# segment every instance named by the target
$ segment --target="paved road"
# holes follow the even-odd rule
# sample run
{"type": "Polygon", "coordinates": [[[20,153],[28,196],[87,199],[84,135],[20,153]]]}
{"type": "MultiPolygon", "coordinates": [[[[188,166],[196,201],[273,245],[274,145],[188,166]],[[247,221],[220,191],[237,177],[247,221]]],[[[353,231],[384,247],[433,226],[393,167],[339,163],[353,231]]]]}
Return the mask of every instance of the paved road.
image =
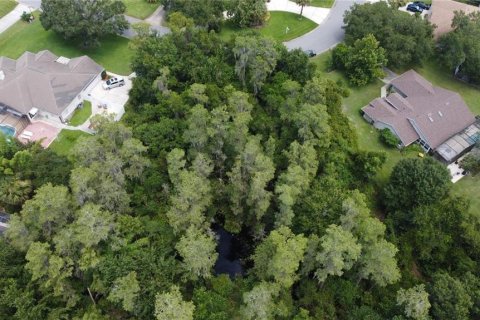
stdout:
{"type": "Polygon", "coordinates": [[[130,23],[130,27],[128,29],[123,32],[122,36],[130,39],[136,36],[136,34],[132,27],[133,24],[140,23],[146,23],[150,24],[150,29],[156,31],[158,35],[162,36],[170,32],[170,28],[166,27],[160,25],[160,22],[156,23],[151,20],[149,22],[145,22],[148,20],[142,20],[129,16],[125,15],[126,20],[130,23]],[[155,23],[156,24],[151,24],[151,23],[155,23]]]}
{"type": "Polygon", "coordinates": [[[350,8],[355,3],[364,3],[366,0],[337,0],[332,8],[328,17],[317,28],[302,36],[284,43],[288,49],[300,48],[303,50],[312,50],[317,53],[321,53],[333,47],[338,43],[342,41],[344,37],[344,30],[342,29],[344,12],[350,8]]]}
{"type": "Polygon", "coordinates": [[[35,9],[36,9],[40,8],[41,4],[41,0],[18,0],[16,1],[22,4],[26,5],[35,9]]]}

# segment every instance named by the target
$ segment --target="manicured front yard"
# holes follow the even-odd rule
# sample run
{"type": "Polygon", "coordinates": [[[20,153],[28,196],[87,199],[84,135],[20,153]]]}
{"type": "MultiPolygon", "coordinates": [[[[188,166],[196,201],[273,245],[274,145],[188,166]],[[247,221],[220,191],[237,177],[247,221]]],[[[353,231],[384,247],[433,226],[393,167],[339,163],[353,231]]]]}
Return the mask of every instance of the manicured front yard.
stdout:
{"type": "MultiPolygon", "coordinates": [[[[279,41],[287,41],[300,36],[314,29],[317,25],[316,23],[308,19],[297,14],[287,12],[271,11],[270,14],[270,18],[263,27],[254,29],[258,30],[261,35],[268,36],[279,41]],[[289,30],[287,31],[287,26],[289,30]]],[[[241,30],[227,21],[222,28],[220,35],[223,39],[230,39],[231,35],[237,32],[241,32],[241,30]]]]}
{"type": "Polygon", "coordinates": [[[92,106],[90,101],[85,100],[83,103],[83,107],[75,110],[74,114],[70,120],[70,125],[73,126],[78,126],[83,124],[91,116],[92,112],[92,106]]]}
{"type": "Polygon", "coordinates": [[[0,0],[0,18],[1,18],[7,14],[15,8],[18,4],[16,1],[12,0],[0,0]]]}
{"type": "MultiPolygon", "coordinates": [[[[335,1],[336,0],[312,0],[311,4],[310,4],[311,6],[327,8],[331,8],[333,5],[335,1]]],[[[342,0],[338,0],[340,1],[342,0]]]]}
{"type": "Polygon", "coordinates": [[[60,56],[64,56],[70,58],[83,55],[88,55],[107,70],[123,75],[127,75],[131,73],[130,60],[133,55],[133,50],[128,46],[129,40],[119,36],[113,36],[103,39],[99,48],[83,49],[79,45],[63,39],[52,31],[45,31],[41,25],[37,14],[34,22],[30,24],[20,21],[4,32],[0,34],[0,56],[6,56],[13,59],[17,59],[22,54],[26,51],[35,52],[47,49],[60,56]]]}
{"type": "Polygon", "coordinates": [[[72,130],[62,129],[55,140],[51,143],[52,144],[48,147],[58,154],[67,156],[74,145],[80,137],[86,137],[90,136],[89,134],[79,130],[72,130]]]}
{"type": "Polygon", "coordinates": [[[123,0],[123,1],[126,6],[126,11],[125,13],[130,16],[137,18],[142,19],[142,20],[148,17],[160,6],[160,2],[154,3],[150,3],[146,1],[148,0],[123,0]]]}

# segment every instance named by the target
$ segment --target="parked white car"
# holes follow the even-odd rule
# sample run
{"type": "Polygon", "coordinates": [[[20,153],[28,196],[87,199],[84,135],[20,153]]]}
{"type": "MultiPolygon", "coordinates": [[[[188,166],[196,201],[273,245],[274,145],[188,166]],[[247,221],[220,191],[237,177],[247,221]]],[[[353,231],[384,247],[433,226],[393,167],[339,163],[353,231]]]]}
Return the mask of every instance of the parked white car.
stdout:
{"type": "Polygon", "coordinates": [[[109,79],[103,84],[103,88],[106,90],[108,90],[125,85],[125,80],[122,78],[121,78],[114,77],[109,79]]]}

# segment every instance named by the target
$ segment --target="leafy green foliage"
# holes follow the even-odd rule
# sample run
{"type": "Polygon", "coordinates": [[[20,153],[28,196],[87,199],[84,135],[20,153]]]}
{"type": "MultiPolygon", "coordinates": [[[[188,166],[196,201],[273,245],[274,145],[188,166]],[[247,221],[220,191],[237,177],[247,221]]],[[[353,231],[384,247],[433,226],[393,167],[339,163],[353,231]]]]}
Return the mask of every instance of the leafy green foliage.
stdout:
{"type": "Polygon", "coordinates": [[[450,186],[450,177],[446,168],[434,160],[429,158],[423,159],[409,159],[401,160],[395,167],[393,171],[388,184],[385,188],[385,204],[391,212],[402,209],[409,210],[416,206],[432,204],[439,200],[447,194],[450,186]]]}
{"type": "Polygon", "coordinates": [[[251,27],[255,26],[259,26],[263,24],[266,19],[268,14],[266,5],[264,0],[234,0],[229,2],[228,14],[231,18],[232,22],[241,28],[251,27]]]}
{"type": "Polygon", "coordinates": [[[332,52],[333,62],[336,66],[344,70],[351,83],[356,86],[363,86],[384,75],[382,68],[387,64],[387,60],[385,56],[385,50],[379,46],[379,43],[373,35],[369,34],[363,38],[355,40],[352,46],[348,46],[342,43],[337,46],[332,52]]]}
{"type": "Polygon", "coordinates": [[[156,295],[155,312],[155,316],[157,320],[167,320],[171,319],[186,320],[193,320],[193,315],[195,308],[192,302],[187,302],[183,301],[182,294],[177,286],[172,286],[169,292],[164,293],[156,295]]]}
{"type": "Polygon", "coordinates": [[[140,289],[136,276],[136,272],[131,272],[123,277],[119,278],[115,280],[114,285],[109,294],[107,299],[114,302],[121,302],[124,310],[129,311],[133,310],[136,297],[140,289]]]}
{"type": "Polygon", "coordinates": [[[473,304],[465,286],[461,281],[444,272],[440,272],[435,274],[432,280],[432,284],[429,289],[431,296],[432,310],[432,314],[439,319],[448,318],[463,320],[461,319],[470,319],[469,315],[469,311],[473,304]]]}
{"type": "Polygon", "coordinates": [[[176,248],[183,259],[183,265],[187,271],[187,275],[194,280],[201,278],[207,278],[211,277],[211,271],[217,259],[218,255],[215,250],[216,248],[216,242],[212,233],[206,233],[202,234],[200,231],[196,230],[195,226],[191,226],[182,237],[176,246],[176,248]]]}
{"type": "Polygon", "coordinates": [[[471,152],[470,152],[461,160],[460,164],[462,168],[471,173],[474,175],[478,174],[480,171],[480,146],[477,146],[473,148],[471,152]]]}
{"type": "Polygon", "coordinates": [[[296,279],[296,273],[303,258],[303,254],[306,248],[307,240],[303,235],[294,235],[288,228],[283,226],[276,230],[273,230],[269,235],[256,249],[253,259],[255,263],[254,272],[262,280],[273,280],[282,286],[287,288],[291,287],[296,279]]]}
{"type": "Polygon", "coordinates": [[[456,73],[459,71],[461,76],[466,76],[471,82],[480,83],[480,60],[478,56],[480,45],[477,40],[480,33],[480,15],[477,11],[467,14],[461,11],[456,13],[451,23],[454,30],[440,37],[439,42],[438,50],[443,63],[452,71],[456,73]]]}
{"type": "Polygon", "coordinates": [[[128,23],[122,14],[125,12],[125,6],[122,1],[112,0],[86,1],[65,0],[60,2],[55,0],[47,0],[42,2],[40,20],[43,27],[47,30],[51,29],[66,39],[70,39],[81,40],[83,47],[97,46],[101,37],[114,34],[120,34],[128,27],[128,23]]]}
{"type": "Polygon", "coordinates": [[[399,138],[389,129],[385,128],[380,130],[380,141],[386,146],[390,148],[397,148],[398,146],[401,142],[399,138]]]}
{"type": "Polygon", "coordinates": [[[210,30],[217,30],[220,28],[220,24],[223,18],[223,11],[225,11],[225,1],[209,0],[163,0],[162,2],[166,10],[170,12],[180,12],[185,16],[192,19],[198,26],[206,27],[210,30]]]}
{"type": "MultiPolygon", "coordinates": [[[[122,123],[112,123],[105,117],[92,118],[97,134],[79,140],[68,159],[32,145],[25,146],[0,139],[0,184],[15,201],[6,209],[13,214],[0,251],[0,311],[7,319],[184,319],[207,320],[254,319],[403,319],[407,317],[476,318],[480,315],[480,284],[477,261],[480,250],[480,221],[468,206],[468,200],[449,196],[448,172],[432,159],[400,161],[382,195],[375,177],[386,159],[386,154],[358,149],[356,131],[343,111],[346,88],[318,73],[300,50],[287,51],[282,45],[248,33],[225,42],[203,28],[193,27],[190,18],[173,13],[179,27],[161,38],[142,31],[131,43],[136,52],[133,65],[136,74],[122,123]],[[231,263],[235,267],[236,277],[214,274],[231,263]],[[432,305],[430,313],[423,284],[428,290],[432,305]],[[449,278],[436,275],[440,269],[449,270],[449,278]],[[224,230],[234,233],[223,240],[224,230]],[[221,230],[220,238],[211,230],[221,230]]],[[[204,13],[214,8],[200,8],[202,1],[178,2],[204,13]]]]}
{"type": "Polygon", "coordinates": [[[429,295],[425,290],[425,286],[422,284],[411,288],[407,290],[401,288],[397,293],[397,305],[404,305],[404,312],[407,317],[417,320],[425,320],[429,318],[428,314],[431,306],[428,299],[429,295]]]}
{"type": "Polygon", "coordinates": [[[355,41],[371,34],[377,39],[381,47],[385,49],[386,58],[391,66],[401,67],[417,63],[429,57],[433,52],[433,27],[427,19],[406,14],[390,6],[385,1],[380,2],[363,4],[364,5],[356,4],[346,13],[344,18],[345,28],[345,41],[347,45],[353,45],[355,41]]]}

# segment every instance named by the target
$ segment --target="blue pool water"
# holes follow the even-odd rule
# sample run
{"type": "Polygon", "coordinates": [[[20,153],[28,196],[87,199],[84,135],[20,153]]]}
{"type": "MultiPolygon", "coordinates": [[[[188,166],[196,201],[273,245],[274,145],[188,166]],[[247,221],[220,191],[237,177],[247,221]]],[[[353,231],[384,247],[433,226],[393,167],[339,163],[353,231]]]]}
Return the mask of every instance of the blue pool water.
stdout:
{"type": "Polygon", "coordinates": [[[0,131],[7,136],[9,136],[13,137],[15,135],[16,131],[12,126],[6,125],[0,125],[0,131]]]}

